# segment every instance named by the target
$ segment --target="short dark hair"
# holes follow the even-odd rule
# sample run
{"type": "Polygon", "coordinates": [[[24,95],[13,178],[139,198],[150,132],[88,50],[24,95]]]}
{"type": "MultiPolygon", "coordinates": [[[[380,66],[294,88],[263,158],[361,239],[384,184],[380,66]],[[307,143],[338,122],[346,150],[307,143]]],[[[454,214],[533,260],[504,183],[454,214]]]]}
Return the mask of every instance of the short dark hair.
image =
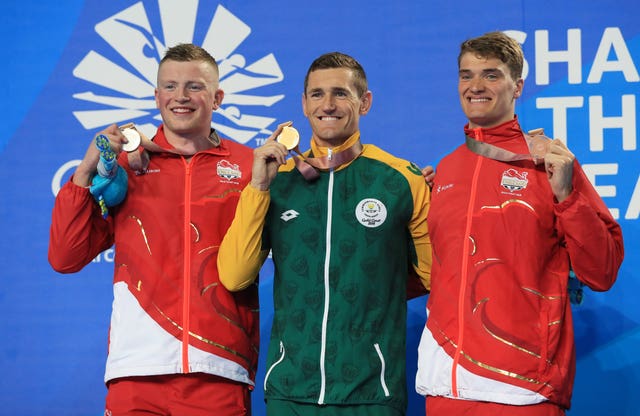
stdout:
{"type": "Polygon", "coordinates": [[[465,40],[460,47],[460,53],[458,57],[458,67],[460,67],[460,63],[462,56],[466,53],[473,53],[478,57],[488,59],[493,58],[498,59],[507,65],[514,80],[519,80],[522,76],[524,57],[520,44],[515,40],[502,32],[496,31],[486,33],[478,37],[465,40]]]}
{"type": "Polygon", "coordinates": [[[360,98],[368,91],[368,87],[366,75],[364,70],[357,60],[350,56],[339,52],[331,52],[322,55],[314,60],[310,66],[305,77],[304,84],[304,92],[306,93],[310,73],[319,70],[326,69],[343,68],[350,69],[354,75],[354,83],[357,92],[360,98]]]}
{"type": "Polygon", "coordinates": [[[216,60],[202,47],[189,43],[184,43],[173,46],[167,49],[165,54],[160,63],[160,65],[169,60],[181,62],[202,61],[211,64],[218,74],[218,66],[216,60]]]}

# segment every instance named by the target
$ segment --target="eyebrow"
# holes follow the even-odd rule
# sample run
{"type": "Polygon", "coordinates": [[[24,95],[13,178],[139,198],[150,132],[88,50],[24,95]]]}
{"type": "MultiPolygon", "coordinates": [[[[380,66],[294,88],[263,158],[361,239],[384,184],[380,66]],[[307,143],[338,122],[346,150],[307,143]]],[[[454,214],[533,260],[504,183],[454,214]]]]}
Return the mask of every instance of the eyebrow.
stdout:
{"type": "Polygon", "coordinates": [[[191,80],[181,81],[174,79],[163,79],[165,80],[161,80],[161,82],[168,83],[173,83],[177,84],[184,83],[185,85],[197,83],[195,84],[205,84],[208,82],[201,80],[191,80]]]}
{"type": "MultiPolygon", "coordinates": [[[[332,93],[343,92],[347,93],[350,91],[346,88],[340,87],[332,87],[328,90],[332,93]]],[[[325,88],[312,88],[307,91],[307,95],[308,94],[319,92],[325,92],[325,88]]]]}
{"type": "MultiPolygon", "coordinates": [[[[501,69],[497,68],[486,68],[482,70],[481,73],[495,73],[493,72],[503,73],[503,71],[501,69]]],[[[469,69],[460,69],[459,72],[459,74],[466,73],[472,73],[473,71],[469,69]]]]}

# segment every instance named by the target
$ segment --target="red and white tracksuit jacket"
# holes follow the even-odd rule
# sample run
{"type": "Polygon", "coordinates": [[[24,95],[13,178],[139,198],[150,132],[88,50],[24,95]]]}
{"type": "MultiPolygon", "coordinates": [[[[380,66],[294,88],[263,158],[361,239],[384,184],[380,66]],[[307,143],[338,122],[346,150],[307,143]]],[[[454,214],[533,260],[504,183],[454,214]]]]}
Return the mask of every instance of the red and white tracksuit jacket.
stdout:
{"type": "MultiPolygon", "coordinates": [[[[169,152],[149,152],[150,160],[146,171],[136,173],[128,167],[128,193],[123,203],[110,210],[110,216],[105,220],[88,189],[67,182],[57,196],[53,210],[49,252],[49,260],[55,270],[64,273],[76,272],[90,262],[95,256],[115,243],[114,298],[109,338],[109,353],[106,366],[105,381],[121,377],[199,372],[212,374],[252,385],[258,357],[259,327],[257,289],[255,285],[242,292],[230,293],[220,283],[216,264],[219,245],[232,221],[241,190],[249,182],[253,157],[251,148],[223,139],[219,147],[196,153],[188,163],[182,156],[169,152]]],[[[171,149],[161,126],[153,140],[164,149],[171,149]]],[[[129,166],[124,151],[119,160],[120,166],[129,166]]]]}
{"type": "MultiPolygon", "coordinates": [[[[420,394],[519,405],[549,401],[569,409],[575,371],[575,354],[570,303],[567,291],[569,267],[573,269],[580,280],[594,290],[603,291],[612,287],[623,258],[622,231],[576,161],[573,173],[573,193],[559,204],[554,198],[543,165],[536,166],[532,161],[502,162],[477,155],[463,145],[443,159],[437,168],[428,221],[433,250],[431,290],[427,303],[427,322],[420,342],[416,389],[420,394]]],[[[473,138],[519,154],[528,154],[528,148],[518,122],[513,120],[491,129],[465,129],[465,133],[473,138]]]]}

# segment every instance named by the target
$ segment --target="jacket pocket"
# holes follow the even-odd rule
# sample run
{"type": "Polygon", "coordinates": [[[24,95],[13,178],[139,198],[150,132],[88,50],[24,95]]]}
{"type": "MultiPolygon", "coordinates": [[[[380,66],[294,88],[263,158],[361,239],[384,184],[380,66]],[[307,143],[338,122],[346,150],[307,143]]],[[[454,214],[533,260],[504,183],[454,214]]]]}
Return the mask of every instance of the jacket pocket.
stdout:
{"type": "Polygon", "coordinates": [[[271,365],[266,373],[264,381],[264,391],[268,390],[267,389],[267,383],[271,373],[275,368],[277,366],[284,360],[285,356],[285,350],[284,345],[282,341],[279,342],[280,350],[280,357],[271,365]]]}
{"type": "Polygon", "coordinates": [[[390,393],[386,383],[385,377],[386,365],[385,360],[379,345],[377,342],[374,346],[376,352],[381,363],[380,376],[380,383],[385,395],[385,397],[389,397],[390,393]]]}

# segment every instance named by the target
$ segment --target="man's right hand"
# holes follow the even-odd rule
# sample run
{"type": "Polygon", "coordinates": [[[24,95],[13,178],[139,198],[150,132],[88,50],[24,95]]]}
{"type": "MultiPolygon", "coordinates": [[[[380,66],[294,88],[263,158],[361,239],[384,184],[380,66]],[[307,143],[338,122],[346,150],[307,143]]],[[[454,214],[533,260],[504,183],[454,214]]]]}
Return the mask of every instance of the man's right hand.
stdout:
{"type": "Polygon", "coordinates": [[[73,181],[77,186],[86,187],[90,186],[93,178],[97,171],[97,167],[100,157],[100,153],[96,146],[95,137],[101,134],[105,135],[108,139],[111,147],[114,152],[118,155],[122,150],[122,144],[127,142],[127,140],[121,132],[116,123],[97,133],[92,140],[83,159],[76,169],[76,170],[73,176],[73,181]]]}
{"type": "Polygon", "coordinates": [[[278,168],[285,163],[289,152],[283,144],[277,142],[276,139],[285,126],[290,126],[293,122],[287,122],[279,125],[278,127],[262,146],[254,149],[254,158],[253,162],[251,186],[259,190],[264,191],[268,190],[271,183],[277,174],[278,168]]]}

